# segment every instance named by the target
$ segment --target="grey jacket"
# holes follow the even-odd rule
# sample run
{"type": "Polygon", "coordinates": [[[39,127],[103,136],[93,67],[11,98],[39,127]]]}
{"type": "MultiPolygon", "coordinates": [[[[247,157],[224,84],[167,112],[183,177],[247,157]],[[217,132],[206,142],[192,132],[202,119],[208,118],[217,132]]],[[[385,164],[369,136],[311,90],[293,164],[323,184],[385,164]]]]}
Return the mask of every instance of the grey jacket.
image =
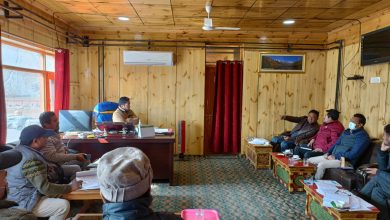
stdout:
{"type": "MultiPolygon", "coordinates": [[[[18,145],[15,149],[21,152],[23,156],[22,160],[16,165],[12,167],[7,169],[7,179],[8,185],[7,200],[14,201],[18,203],[19,207],[27,210],[31,212],[33,208],[39,200],[41,196],[39,192],[34,186],[24,175],[22,171],[22,167],[26,161],[34,159],[44,161],[40,158],[43,157],[36,151],[26,146],[22,145],[18,145]]],[[[45,165],[47,164],[43,162],[45,165]]]]}

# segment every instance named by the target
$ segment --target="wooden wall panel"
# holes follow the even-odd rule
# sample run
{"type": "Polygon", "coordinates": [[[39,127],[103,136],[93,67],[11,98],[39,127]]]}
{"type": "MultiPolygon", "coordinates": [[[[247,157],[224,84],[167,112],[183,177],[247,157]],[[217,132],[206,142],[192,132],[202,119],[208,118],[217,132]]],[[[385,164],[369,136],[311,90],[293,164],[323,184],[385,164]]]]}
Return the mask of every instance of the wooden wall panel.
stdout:
{"type": "Polygon", "coordinates": [[[78,70],[79,76],[79,82],[80,86],[79,89],[80,99],[80,103],[79,108],[86,110],[92,110],[94,106],[98,103],[99,99],[98,98],[98,47],[88,47],[90,48],[78,47],[78,54],[79,66],[78,70]]]}
{"type": "MultiPolygon", "coordinates": [[[[359,41],[360,37],[360,27],[362,34],[376,30],[390,25],[389,14],[385,13],[377,14],[362,20],[361,27],[357,25],[349,25],[329,33],[328,41],[339,40],[344,40],[347,46],[343,48],[342,65],[343,75],[340,84],[341,91],[340,100],[341,122],[346,126],[353,114],[360,112],[365,115],[367,119],[366,129],[372,138],[382,138],[384,125],[390,123],[390,115],[388,111],[390,104],[388,100],[389,88],[389,84],[390,64],[386,63],[366,66],[360,66],[360,60],[361,54],[359,41]],[[355,80],[346,80],[346,78],[355,74],[364,76],[363,81],[355,80]],[[370,84],[370,78],[375,76],[381,77],[381,84],[370,84]]],[[[328,81],[329,78],[336,79],[337,71],[334,70],[337,68],[337,55],[335,51],[329,51],[327,54],[327,72],[326,97],[332,97],[334,92],[333,83],[329,84],[328,81]]],[[[329,105],[333,104],[331,98],[326,98],[325,105],[329,105]]]]}
{"type": "Polygon", "coordinates": [[[176,129],[176,66],[168,66],[164,67],[149,67],[148,82],[149,82],[148,97],[148,112],[149,118],[148,123],[152,124],[156,126],[165,128],[168,127],[176,129]]]}
{"type": "Polygon", "coordinates": [[[337,79],[337,67],[338,53],[338,49],[334,49],[326,52],[326,58],[327,62],[326,63],[325,84],[325,96],[324,101],[325,101],[324,105],[324,109],[328,109],[335,108],[336,87],[337,79]]]}
{"type": "Polygon", "coordinates": [[[204,48],[177,48],[177,74],[176,97],[176,121],[182,120],[186,120],[186,153],[198,155],[203,153],[204,123],[204,90],[205,82],[204,84],[205,72],[205,52],[204,48]]]}
{"type": "Polygon", "coordinates": [[[259,84],[258,79],[259,79],[258,72],[258,51],[244,50],[243,71],[243,90],[242,115],[241,138],[241,152],[245,152],[245,141],[247,137],[252,137],[256,136],[257,132],[258,100],[258,88],[259,84]]]}
{"type": "Polygon", "coordinates": [[[118,101],[120,92],[119,93],[120,87],[120,62],[124,62],[120,59],[120,51],[118,47],[105,47],[104,52],[104,75],[105,83],[104,100],[107,101],[111,101],[116,102],[118,101]]]}
{"type": "MultiPolygon", "coordinates": [[[[306,72],[290,74],[284,73],[272,73],[258,72],[258,68],[261,50],[244,50],[244,75],[242,117],[242,148],[241,153],[245,152],[243,142],[247,136],[253,136],[269,138],[291,128],[295,125],[280,119],[282,115],[286,114],[299,116],[306,115],[309,110],[313,108],[323,112],[324,108],[325,79],[326,65],[326,52],[318,51],[307,51],[301,52],[306,54],[306,72]]],[[[280,53],[286,53],[286,51],[277,51],[280,53]]]]}
{"type": "Polygon", "coordinates": [[[126,47],[121,47],[119,52],[120,56],[120,82],[119,86],[120,92],[120,96],[128,96],[131,100],[131,108],[135,113],[140,118],[143,123],[148,123],[148,66],[143,66],[125,65],[123,62],[123,51],[130,49],[126,47]]]}

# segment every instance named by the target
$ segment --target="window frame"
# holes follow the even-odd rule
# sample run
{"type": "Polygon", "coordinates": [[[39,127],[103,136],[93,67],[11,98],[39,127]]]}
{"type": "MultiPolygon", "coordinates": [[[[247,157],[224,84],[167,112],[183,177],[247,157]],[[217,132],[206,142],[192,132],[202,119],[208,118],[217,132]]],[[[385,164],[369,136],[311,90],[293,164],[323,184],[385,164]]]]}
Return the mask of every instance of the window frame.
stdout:
{"type": "Polygon", "coordinates": [[[34,46],[29,47],[21,44],[28,44],[28,42],[17,40],[21,43],[14,43],[12,39],[2,38],[1,43],[5,45],[7,45],[18,48],[34,52],[41,54],[43,62],[43,70],[32,69],[28,68],[21,67],[9,65],[2,65],[3,70],[10,70],[27,72],[42,75],[44,82],[43,81],[44,89],[44,111],[49,111],[51,110],[50,105],[50,100],[51,102],[50,95],[51,95],[50,90],[50,80],[53,80],[55,83],[55,71],[47,71],[46,63],[46,55],[49,55],[54,57],[54,52],[43,49],[38,48],[34,46]]]}

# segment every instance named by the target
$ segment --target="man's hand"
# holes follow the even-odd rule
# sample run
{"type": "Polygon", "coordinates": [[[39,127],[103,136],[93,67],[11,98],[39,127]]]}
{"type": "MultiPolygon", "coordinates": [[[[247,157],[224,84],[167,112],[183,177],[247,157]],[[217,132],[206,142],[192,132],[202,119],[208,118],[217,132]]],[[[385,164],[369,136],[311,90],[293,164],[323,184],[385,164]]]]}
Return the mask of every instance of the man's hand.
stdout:
{"type": "Polygon", "coordinates": [[[71,190],[74,191],[75,191],[81,188],[82,186],[82,182],[83,182],[82,180],[78,180],[78,181],[74,179],[71,183],[71,190]]]}
{"type": "Polygon", "coordinates": [[[282,115],[281,118],[281,120],[285,120],[286,119],[286,115],[282,115]]]}
{"type": "Polygon", "coordinates": [[[81,153],[77,154],[75,155],[77,155],[76,158],[77,161],[84,162],[88,160],[85,158],[85,154],[81,153]]]}
{"type": "Polygon", "coordinates": [[[312,151],[317,152],[323,152],[321,148],[316,148],[312,151]]]}
{"type": "Polygon", "coordinates": [[[327,158],[327,160],[335,160],[335,157],[333,155],[329,155],[327,158]]]}
{"type": "Polygon", "coordinates": [[[366,173],[370,174],[371,175],[376,175],[376,174],[378,170],[377,168],[366,168],[366,173]]]}
{"type": "Polygon", "coordinates": [[[386,143],[382,142],[381,149],[381,151],[388,151],[390,148],[390,146],[385,144],[386,143]]]}
{"type": "Polygon", "coordinates": [[[314,139],[310,140],[310,142],[306,145],[309,146],[311,147],[314,143],[315,140],[314,139]]]}

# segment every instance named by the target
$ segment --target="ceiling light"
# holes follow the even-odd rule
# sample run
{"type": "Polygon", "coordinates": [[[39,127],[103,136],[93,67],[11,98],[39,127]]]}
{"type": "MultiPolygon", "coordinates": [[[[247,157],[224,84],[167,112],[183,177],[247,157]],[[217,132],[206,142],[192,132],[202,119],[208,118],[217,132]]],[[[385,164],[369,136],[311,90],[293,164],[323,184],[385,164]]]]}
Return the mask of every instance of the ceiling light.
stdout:
{"type": "Polygon", "coordinates": [[[296,23],[295,22],[295,20],[289,19],[290,20],[285,20],[284,19],[283,24],[288,25],[296,23]]]}
{"type": "Polygon", "coordinates": [[[267,37],[265,36],[263,36],[259,38],[261,39],[259,40],[263,41],[267,40],[267,37]]]}
{"type": "Polygon", "coordinates": [[[117,18],[119,19],[117,20],[124,21],[129,21],[129,18],[127,17],[122,16],[117,18]]]}

